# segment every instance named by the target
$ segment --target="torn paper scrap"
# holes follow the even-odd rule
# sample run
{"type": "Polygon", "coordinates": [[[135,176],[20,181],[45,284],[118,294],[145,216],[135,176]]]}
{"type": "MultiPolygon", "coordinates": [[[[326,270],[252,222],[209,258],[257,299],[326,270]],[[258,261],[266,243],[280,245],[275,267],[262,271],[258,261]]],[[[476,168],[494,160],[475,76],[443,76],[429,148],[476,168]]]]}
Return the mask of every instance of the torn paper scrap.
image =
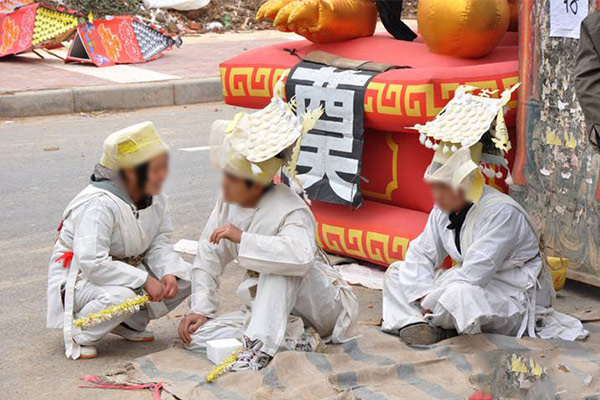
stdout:
{"type": "Polygon", "coordinates": [[[350,264],[336,265],[335,267],[340,273],[346,282],[350,284],[363,286],[370,289],[382,290],[385,273],[384,271],[376,267],[367,267],[354,263],[350,264]]]}
{"type": "Polygon", "coordinates": [[[188,254],[193,255],[197,255],[197,252],[198,242],[196,241],[185,239],[181,239],[174,245],[174,249],[176,252],[188,254]]]}

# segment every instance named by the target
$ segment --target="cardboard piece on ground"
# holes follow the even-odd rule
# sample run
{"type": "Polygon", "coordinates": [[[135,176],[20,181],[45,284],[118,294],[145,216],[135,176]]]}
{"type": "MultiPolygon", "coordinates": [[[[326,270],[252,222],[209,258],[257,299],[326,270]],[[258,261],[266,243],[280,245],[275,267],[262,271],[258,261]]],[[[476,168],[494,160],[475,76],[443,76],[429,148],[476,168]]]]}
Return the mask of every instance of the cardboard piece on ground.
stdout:
{"type": "Polygon", "coordinates": [[[581,312],[572,313],[571,315],[576,318],[583,322],[587,322],[600,321],[600,310],[596,309],[588,309],[590,310],[579,311],[581,312]]]}

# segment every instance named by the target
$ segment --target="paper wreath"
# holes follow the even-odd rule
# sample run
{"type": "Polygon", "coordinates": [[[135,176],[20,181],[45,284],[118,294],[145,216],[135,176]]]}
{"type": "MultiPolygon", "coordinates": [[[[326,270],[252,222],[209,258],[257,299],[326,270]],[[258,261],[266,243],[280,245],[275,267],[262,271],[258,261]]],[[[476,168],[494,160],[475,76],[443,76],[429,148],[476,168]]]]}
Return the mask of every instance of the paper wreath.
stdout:
{"type": "Polygon", "coordinates": [[[436,150],[441,149],[443,153],[454,153],[461,147],[470,147],[480,142],[486,133],[491,132],[494,146],[503,153],[508,152],[511,147],[504,118],[504,107],[510,100],[513,92],[518,88],[518,84],[503,92],[499,99],[490,97],[493,92],[486,90],[482,90],[480,95],[469,93],[479,88],[471,86],[461,86],[457,88],[454,97],[433,120],[428,122],[424,125],[418,124],[412,127],[420,132],[420,142],[427,147],[436,150]]]}

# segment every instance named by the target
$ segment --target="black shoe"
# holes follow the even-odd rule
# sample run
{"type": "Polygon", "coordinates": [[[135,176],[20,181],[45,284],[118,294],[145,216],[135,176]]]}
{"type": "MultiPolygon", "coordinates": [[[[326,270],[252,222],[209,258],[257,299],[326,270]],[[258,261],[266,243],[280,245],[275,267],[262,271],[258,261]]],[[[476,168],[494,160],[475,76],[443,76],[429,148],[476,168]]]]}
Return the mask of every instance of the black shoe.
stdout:
{"type": "Polygon", "coordinates": [[[459,335],[453,330],[448,330],[438,327],[432,326],[427,323],[417,323],[415,324],[409,325],[403,328],[399,332],[399,336],[402,341],[409,345],[431,345],[441,341],[459,335]]]}

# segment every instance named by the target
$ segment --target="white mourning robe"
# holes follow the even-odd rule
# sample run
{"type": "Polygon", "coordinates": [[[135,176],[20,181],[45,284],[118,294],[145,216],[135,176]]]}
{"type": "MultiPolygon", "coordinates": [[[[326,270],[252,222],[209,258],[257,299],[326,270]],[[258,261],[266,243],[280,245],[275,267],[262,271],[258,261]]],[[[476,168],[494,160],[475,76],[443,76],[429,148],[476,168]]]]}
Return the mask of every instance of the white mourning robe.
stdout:
{"type": "Polygon", "coordinates": [[[532,337],[537,335],[543,338],[558,337],[569,340],[586,337],[587,333],[579,321],[549,308],[554,295],[547,267],[542,264],[537,237],[528,216],[521,206],[508,196],[486,185],[479,202],[468,211],[460,234],[461,254],[457,249],[453,230],[446,228],[450,224],[449,216],[436,207],[432,210],[423,233],[411,243],[404,262],[398,262],[391,265],[386,274],[383,296],[383,331],[395,332],[410,324],[427,321],[434,325],[449,329],[455,329],[461,334],[475,334],[483,332],[497,333],[521,337],[525,331],[532,337]],[[449,270],[437,269],[448,255],[459,264],[449,270]],[[423,317],[421,308],[433,312],[423,317]]]}
{"type": "Polygon", "coordinates": [[[315,237],[315,223],[313,215],[301,198],[285,185],[275,185],[264,194],[255,210],[227,204],[219,199],[199,240],[197,257],[192,267],[192,286],[191,311],[211,318],[192,335],[192,343],[187,347],[192,350],[205,351],[205,341],[220,338],[240,338],[244,335],[263,342],[263,351],[273,356],[283,345],[286,338],[296,337],[303,333],[305,328],[314,328],[324,340],[339,343],[352,337],[352,329],[358,313],[358,302],[351,289],[333,268],[325,263],[319,252],[315,237]],[[244,305],[241,311],[219,316],[216,292],[219,286],[219,279],[225,268],[231,262],[233,268],[243,268],[248,272],[236,292],[244,305]],[[209,243],[209,238],[214,229],[229,223],[244,231],[239,245],[224,239],[217,245],[209,243]]]}
{"type": "MultiPolygon", "coordinates": [[[[172,309],[189,294],[189,283],[190,265],[174,252],[170,239],[173,230],[167,208],[167,200],[165,195],[154,196],[152,205],[142,210],[137,210],[134,206],[115,194],[90,184],[74,198],[64,211],[62,226],[49,263],[47,298],[47,327],[52,328],[62,328],[67,357],[79,358],[79,345],[89,345],[100,339],[128,317],[126,316],[83,330],[73,326],[73,319],[96,312],[135,296],[137,291],[143,287],[149,274],[159,279],[170,273],[179,278],[180,293],[173,299],[165,300],[166,309],[172,309]],[[74,252],[72,262],[67,266],[61,258],[65,252],[74,252]],[[135,266],[119,260],[135,257],[144,262],[135,266]]],[[[143,330],[148,321],[148,310],[142,310],[127,321],[133,328],[143,330]]]]}

